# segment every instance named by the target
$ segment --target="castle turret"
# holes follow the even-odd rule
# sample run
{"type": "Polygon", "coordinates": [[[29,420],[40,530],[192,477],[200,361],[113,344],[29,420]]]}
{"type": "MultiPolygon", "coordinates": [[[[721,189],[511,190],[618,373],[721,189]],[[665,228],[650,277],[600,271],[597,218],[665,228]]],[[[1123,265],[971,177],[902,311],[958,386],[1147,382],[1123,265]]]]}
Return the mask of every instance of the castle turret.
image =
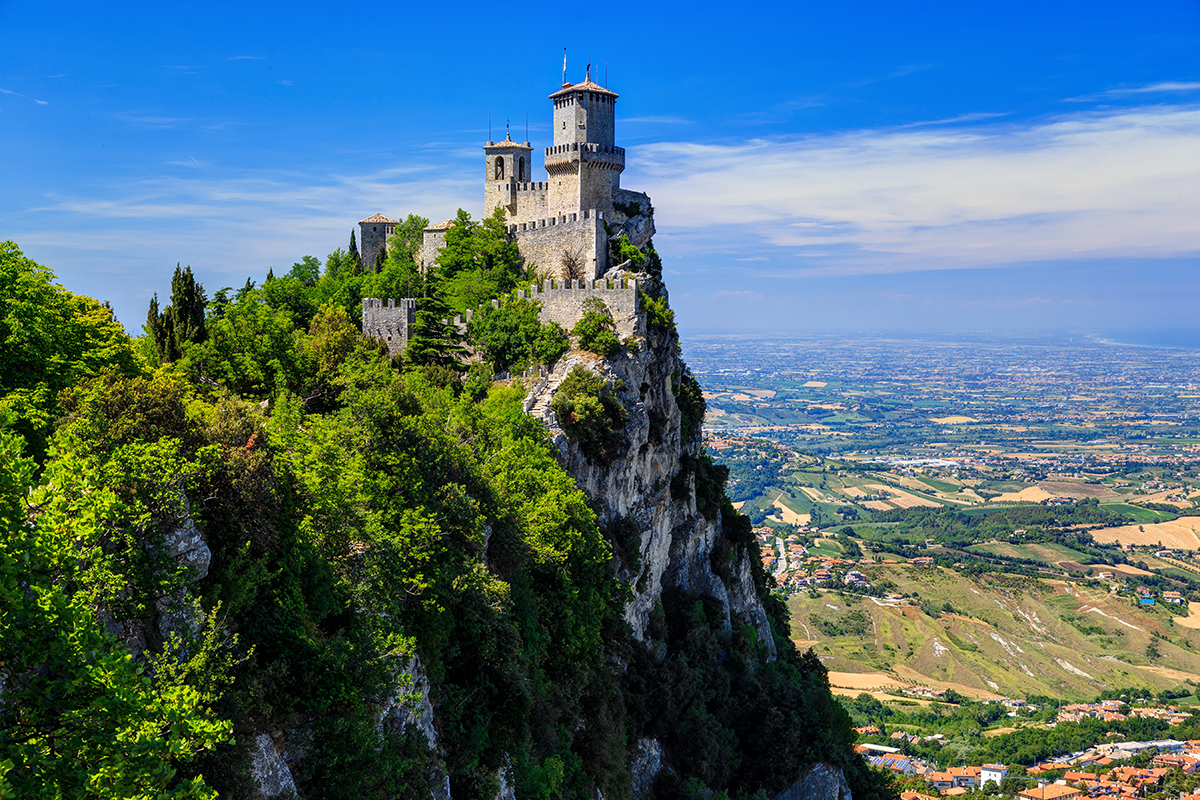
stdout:
{"type": "Polygon", "coordinates": [[[554,144],[545,150],[545,164],[549,177],[549,211],[552,215],[593,210],[608,212],[612,207],[613,190],[619,187],[619,176],[625,165],[625,149],[615,146],[615,104],[618,94],[591,82],[590,71],[584,82],[579,84],[564,83],[561,89],[549,96],[554,103],[554,144]]]}
{"type": "Polygon", "coordinates": [[[510,132],[502,142],[489,142],[484,145],[485,155],[485,191],[484,214],[489,215],[499,206],[504,207],[512,217],[518,214],[518,203],[517,194],[521,185],[531,182],[532,167],[531,158],[532,147],[528,142],[522,143],[512,141],[510,132]]]}
{"type": "Polygon", "coordinates": [[[364,266],[369,271],[374,271],[381,251],[386,257],[386,243],[388,238],[394,231],[397,221],[392,220],[381,214],[377,213],[359,222],[360,230],[360,251],[364,266]]]}

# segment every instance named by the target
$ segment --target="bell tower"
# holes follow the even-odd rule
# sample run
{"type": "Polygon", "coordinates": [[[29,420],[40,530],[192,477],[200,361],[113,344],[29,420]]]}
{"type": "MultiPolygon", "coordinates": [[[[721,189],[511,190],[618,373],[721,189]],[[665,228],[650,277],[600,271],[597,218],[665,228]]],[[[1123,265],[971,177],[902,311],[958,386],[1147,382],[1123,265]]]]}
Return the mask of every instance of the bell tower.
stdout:
{"type": "Polygon", "coordinates": [[[504,142],[488,142],[484,145],[485,157],[485,182],[484,215],[489,216],[497,206],[504,207],[511,216],[517,214],[517,200],[518,184],[530,183],[532,172],[531,157],[532,147],[528,142],[520,143],[511,140],[511,133],[507,133],[504,142]]]}

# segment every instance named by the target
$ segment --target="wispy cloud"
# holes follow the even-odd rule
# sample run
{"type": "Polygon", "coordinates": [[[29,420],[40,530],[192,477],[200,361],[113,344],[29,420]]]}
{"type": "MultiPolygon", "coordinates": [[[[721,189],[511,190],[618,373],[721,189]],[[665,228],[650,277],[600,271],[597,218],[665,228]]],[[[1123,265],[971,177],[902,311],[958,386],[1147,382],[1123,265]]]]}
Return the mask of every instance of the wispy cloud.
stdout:
{"type": "Polygon", "coordinates": [[[716,247],[741,257],[765,255],[776,264],[796,264],[780,255],[824,252],[815,266],[785,268],[780,274],[853,274],[975,267],[1114,256],[1168,257],[1200,253],[1200,157],[1200,106],[1154,106],[1117,111],[1082,113],[1022,124],[997,123],[949,128],[866,130],[829,136],[759,139],[728,145],[684,142],[650,144],[633,148],[627,184],[650,190],[659,213],[658,227],[686,247],[716,247]]]}
{"type": "Polygon", "coordinates": [[[1121,95],[1192,91],[1200,90],[1200,82],[1166,81],[1139,87],[1113,89],[1103,93],[1109,95],[1121,95]]]}
{"type": "Polygon", "coordinates": [[[266,58],[263,56],[245,55],[229,56],[225,60],[233,61],[240,60],[262,60],[266,58]]]}
{"type": "Polygon", "coordinates": [[[49,105],[48,101],[46,101],[30,97],[26,95],[10,90],[0,88],[0,93],[19,97],[30,100],[39,105],[49,105]]]}
{"type": "Polygon", "coordinates": [[[655,124],[693,124],[694,120],[689,119],[677,116],[661,115],[663,116],[647,116],[624,118],[620,119],[620,123],[625,123],[634,124],[638,123],[655,124]]]}
{"type": "Polygon", "coordinates": [[[1163,94],[1200,91],[1200,82],[1172,81],[1165,81],[1141,86],[1116,88],[1071,98],[1067,98],[1066,102],[1093,102],[1099,100],[1149,94],[1163,94]]]}
{"type": "Polygon", "coordinates": [[[1008,112],[974,112],[951,117],[934,120],[913,122],[897,126],[899,128],[910,128],[930,126],[977,122],[1000,117],[1008,116],[1008,112]]]}

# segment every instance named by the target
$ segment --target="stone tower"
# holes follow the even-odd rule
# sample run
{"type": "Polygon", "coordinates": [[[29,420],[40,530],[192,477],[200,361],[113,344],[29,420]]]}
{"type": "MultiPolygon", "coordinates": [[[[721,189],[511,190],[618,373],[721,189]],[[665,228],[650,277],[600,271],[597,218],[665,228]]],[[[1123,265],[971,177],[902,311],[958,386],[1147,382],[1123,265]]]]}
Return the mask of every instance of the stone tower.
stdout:
{"type": "Polygon", "coordinates": [[[577,84],[564,83],[560,90],[549,96],[553,103],[553,145],[545,150],[545,166],[549,176],[549,204],[547,210],[553,216],[588,210],[608,210],[612,208],[613,190],[619,187],[619,177],[625,166],[625,149],[615,146],[615,104],[618,94],[591,82],[590,70],[584,82],[577,84]]]}
{"type": "Polygon", "coordinates": [[[360,252],[364,266],[369,271],[374,271],[379,253],[386,250],[387,239],[394,231],[397,221],[392,220],[381,214],[377,213],[359,222],[360,229],[359,244],[360,252]]]}
{"type": "Polygon", "coordinates": [[[484,215],[491,214],[497,206],[504,207],[510,216],[517,214],[518,192],[520,185],[531,183],[532,167],[531,159],[532,147],[528,142],[522,143],[511,141],[511,133],[507,133],[505,141],[485,143],[485,194],[484,215]]]}

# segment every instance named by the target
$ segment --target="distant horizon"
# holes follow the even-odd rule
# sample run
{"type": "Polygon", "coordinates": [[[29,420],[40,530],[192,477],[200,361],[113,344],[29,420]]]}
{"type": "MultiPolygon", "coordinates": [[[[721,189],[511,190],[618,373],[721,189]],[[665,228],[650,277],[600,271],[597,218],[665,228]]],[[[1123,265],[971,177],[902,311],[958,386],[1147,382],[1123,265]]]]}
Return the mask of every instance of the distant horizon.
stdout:
{"type": "Polygon", "coordinates": [[[166,294],[175,262],[191,266],[210,293],[346,246],[356,222],[374,213],[447,219],[460,207],[482,216],[482,143],[510,128],[540,148],[549,143],[550,93],[559,86],[565,46],[568,81],[581,81],[590,61],[593,77],[617,91],[617,143],[628,151],[622,186],[650,194],[656,210],[657,244],[679,326],[688,333],[745,330],[815,332],[853,329],[1148,330],[1200,308],[1200,79],[1200,5],[1180,0],[1137,9],[1118,3],[1009,4],[1001,11],[945,3],[915,9],[874,1],[852,6],[774,4],[742,16],[715,4],[646,6],[618,37],[606,33],[597,6],[564,6],[551,15],[531,14],[514,29],[521,46],[500,45],[492,5],[467,3],[450,28],[434,6],[379,15],[372,24],[313,3],[179,7],[133,3],[114,9],[66,0],[52,16],[27,0],[0,5],[0,152],[5,154],[0,231],[74,290],[110,302],[127,328],[136,333],[153,293],[166,294]]]}

